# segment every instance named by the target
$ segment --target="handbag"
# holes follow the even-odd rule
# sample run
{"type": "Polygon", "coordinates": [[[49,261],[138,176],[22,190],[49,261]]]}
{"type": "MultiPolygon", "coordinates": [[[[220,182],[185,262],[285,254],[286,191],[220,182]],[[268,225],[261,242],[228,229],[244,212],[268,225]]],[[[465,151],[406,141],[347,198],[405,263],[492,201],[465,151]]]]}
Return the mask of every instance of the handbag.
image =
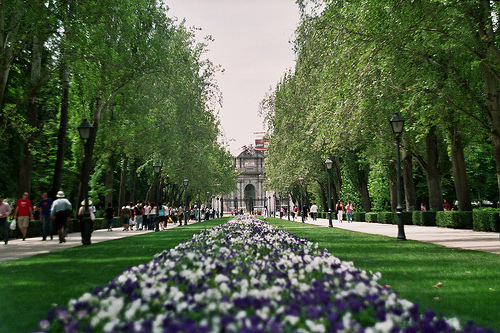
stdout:
{"type": "Polygon", "coordinates": [[[16,229],[16,225],[17,225],[16,219],[13,219],[10,224],[10,228],[11,230],[15,230],[16,229]]]}

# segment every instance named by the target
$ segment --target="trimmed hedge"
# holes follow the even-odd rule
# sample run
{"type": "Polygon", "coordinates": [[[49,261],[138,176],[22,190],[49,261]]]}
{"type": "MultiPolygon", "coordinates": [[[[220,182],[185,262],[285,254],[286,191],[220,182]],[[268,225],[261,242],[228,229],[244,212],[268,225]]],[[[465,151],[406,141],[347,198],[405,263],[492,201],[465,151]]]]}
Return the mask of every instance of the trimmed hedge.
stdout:
{"type": "Polygon", "coordinates": [[[491,208],[484,208],[482,209],[474,209],[472,214],[473,218],[473,230],[477,231],[498,232],[500,231],[500,222],[499,209],[491,208]]]}
{"type": "Polygon", "coordinates": [[[436,214],[436,225],[440,227],[452,228],[457,229],[472,229],[473,227],[472,212],[460,211],[437,211],[436,214]]]}
{"type": "Polygon", "coordinates": [[[397,222],[397,214],[394,212],[379,212],[378,215],[378,223],[389,224],[396,224],[397,222]]]}
{"type": "Polygon", "coordinates": [[[425,226],[436,226],[436,211],[416,211],[412,212],[412,217],[413,223],[414,225],[425,226]]]}
{"type": "Polygon", "coordinates": [[[373,222],[377,223],[378,221],[378,212],[367,212],[369,213],[365,213],[365,216],[366,222],[373,222]]]}
{"type": "Polygon", "coordinates": [[[353,212],[353,221],[361,222],[365,222],[365,214],[367,213],[363,212],[353,212]]]}

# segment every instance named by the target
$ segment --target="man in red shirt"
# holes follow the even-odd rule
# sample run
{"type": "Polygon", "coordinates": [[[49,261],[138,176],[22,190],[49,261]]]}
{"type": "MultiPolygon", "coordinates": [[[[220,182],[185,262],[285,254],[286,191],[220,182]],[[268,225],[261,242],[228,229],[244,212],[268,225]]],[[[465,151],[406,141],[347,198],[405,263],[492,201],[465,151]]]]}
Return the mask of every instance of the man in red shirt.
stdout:
{"type": "Polygon", "coordinates": [[[29,223],[29,221],[33,221],[32,204],[28,197],[29,196],[28,192],[24,192],[21,199],[17,201],[15,210],[14,217],[17,221],[20,230],[21,230],[23,242],[25,240],[29,223]]]}

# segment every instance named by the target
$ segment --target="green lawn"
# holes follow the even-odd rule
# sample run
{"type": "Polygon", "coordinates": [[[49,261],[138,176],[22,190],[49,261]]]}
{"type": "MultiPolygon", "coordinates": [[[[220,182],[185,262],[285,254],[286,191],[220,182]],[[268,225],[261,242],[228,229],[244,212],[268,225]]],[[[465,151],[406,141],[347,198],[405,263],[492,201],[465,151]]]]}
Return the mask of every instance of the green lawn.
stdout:
{"type": "Polygon", "coordinates": [[[368,271],[383,273],[379,284],[389,285],[404,298],[417,303],[423,308],[429,308],[448,317],[457,317],[463,323],[472,318],[476,324],[498,330],[500,326],[500,262],[497,254],[466,250],[454,249],[432,244],[414,241],[399,241],[392,237],[365,234],[334,228],[325,228],[271,218],[267,218],[268,222],[302,238],[306,238],[314,242],[318,242],[320,247],[326,248],[334,255],[345,261],[352,261],[358,268],[368,271]]]}
{"type": "Polygon", "coordinates": [[[160,232],[152,232],[101,243],[96,243],[87,247],[81,246],[13,261],[0,263],[0,332],[25,332],[37,329],[39,320],[46,318],[48,311],[52,306],[57,304],[66,306],[69,300],[80,296],[94,287],[106,284],[126,269],[141,264],[149,262],[155,254],[165,249],[174,247],[181,242],[189,239],[202,228],[209,228],[228,221],[229,217],[191,225],[160,232]]]}
{"type": "MultiPolygon", "coordinates": [[[[474,319],[477,325],[500,329],[500,281],[499,260],[498,255],[480,252],[450,249],[430,244],[411,241],[401,242],[389,237],[363,234],[334,228],[330,229],[276,219],[268,218],[268,222],[296,235],[318,243],[343,260],[354,262],[357,267],[369,271],[381,271],[383,276],[380,282],[398,290],[402,297],[421,304],[422,308],[430,308],[449,317],[459,317],[463,323],[468,318],[474,319]],[[443,283],[441,288],[432,287],[438,283],[443,283]]],[[[202,228],[212,227],[229,220],[229,217],[173,229],[165,232],[149,233],[93,245],[88,247],[78,247],[0,264],[0,332],[22,332],[36,329],[39,320],[46,317],[48,310],[55,304],[66,305],[69,299],[78,297],[98,285],[104,285],[127,268],[149,262],[155,254],[167,248],[171,248],[188,239],[202,228]]]]}

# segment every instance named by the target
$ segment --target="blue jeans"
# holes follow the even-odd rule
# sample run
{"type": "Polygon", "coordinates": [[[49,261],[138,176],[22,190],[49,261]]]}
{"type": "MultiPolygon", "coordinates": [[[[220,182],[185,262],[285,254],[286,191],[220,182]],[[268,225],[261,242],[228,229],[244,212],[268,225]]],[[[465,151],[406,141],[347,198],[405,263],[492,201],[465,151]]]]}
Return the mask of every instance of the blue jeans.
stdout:
{"type": "Polygon", "coordinates": [[[141,215],[135,215],[136,226],[136,230],[142,229],[143,227],[143,216],[141,215]]]}
{"type": "Polygon", "coordinates": [[[9,233],[9,223],[7,222],[7,218],[0,218],[0,230],[3,229],[4,235],[4,240],[7,244],[8,241],[9,233]]]}
{"type": "Polygon", "coordinates": [[[150,214],[149,217],[148,230],[154,230],[154,226],[156,219],[156,215],[154,214],[150,214]]]}
{"type": "Polygon", "coordinates": [[[113,226],[113,220],[114,220],[112,217],[111,219],[107,219],[107,223],[108,229],[112,228],[113,226]]]}
{"type": "Polygon", "coordinates": [[[42,236],[44,241],[47,237],[47,235],[51,236],[51,240],[52,239],[53,233],[53,224],[51,218],[50,220],[50,215],[42,215],[42,236]],[[48,230],[48,235],[47,233],[48,230]]]}
{"type": "Polygon", "coordinates": [[[347,212],[347,222],[352,222],[352,216],[353,216],[352,212],[347,212]]]}

